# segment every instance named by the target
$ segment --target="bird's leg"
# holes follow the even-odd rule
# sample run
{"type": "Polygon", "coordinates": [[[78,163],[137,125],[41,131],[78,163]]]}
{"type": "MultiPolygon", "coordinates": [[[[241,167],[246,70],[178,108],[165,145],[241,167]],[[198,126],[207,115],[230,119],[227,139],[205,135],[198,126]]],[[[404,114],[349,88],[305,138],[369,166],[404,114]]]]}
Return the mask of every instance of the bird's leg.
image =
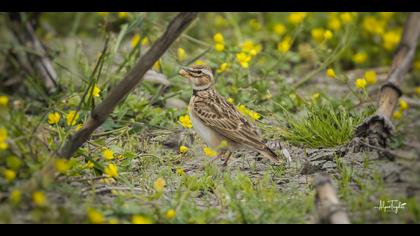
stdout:
{"type": "Polygon", "coordinates": [[[223,164],[223,166],[225,166],[226,167],[230,158],[232,154],[232,152],[228,151],[227,150],[228,154],[228,155],[226,159],[223,164]]]}

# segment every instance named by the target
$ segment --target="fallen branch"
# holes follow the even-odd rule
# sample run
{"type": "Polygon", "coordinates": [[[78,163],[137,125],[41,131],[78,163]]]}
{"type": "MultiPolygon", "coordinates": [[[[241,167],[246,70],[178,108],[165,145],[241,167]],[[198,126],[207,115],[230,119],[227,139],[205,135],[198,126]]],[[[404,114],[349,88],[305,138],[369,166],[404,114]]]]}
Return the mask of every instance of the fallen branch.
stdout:
{"type": "Polygon", "coordinates": [[[135,88],[138,83],[142,81],[144,75],[170,46],[179,36],[182,32],[192,21],[197,16],[197,12],[192,12],[188,13],[179,13],[171,22],[165,32],[141,58],[133,68],[117,86],[111,90],[107,97],[97,106],[93,110],[89,119],[79,131],[68,140],[58,152],[59,156],[66,158],[71,157],[79,147],[83,145],[88,140],[90,136],[108,117],[119,103],[135,88]]]}
{"type": "Polygon", "coordinates": [[[387,146],[387,142],[394,130],[394,127],[391,121],[391,117],[400,97],[402,94],[400,87],[405,75],[410,68],[416,51],[417,42],[420,32],[420,13],[410,13],[404,28],[402,39],[395,53],[389,74],[388,74],[386,83],[382,86],[377,110],[375,114],[367,119],[356,129],[355,136],[359,138],[365,138],[369,144],[377,146],[385,147],[387,146]]]}
{"type": "Polygon", "coordinates": [[[316,190],[315,203],[318,215],[318,219],[316,223],[329,224],[350,224],[350,221],[339,200],[329,178],[324,176],[317,176],[314,183],[316,190]]]}

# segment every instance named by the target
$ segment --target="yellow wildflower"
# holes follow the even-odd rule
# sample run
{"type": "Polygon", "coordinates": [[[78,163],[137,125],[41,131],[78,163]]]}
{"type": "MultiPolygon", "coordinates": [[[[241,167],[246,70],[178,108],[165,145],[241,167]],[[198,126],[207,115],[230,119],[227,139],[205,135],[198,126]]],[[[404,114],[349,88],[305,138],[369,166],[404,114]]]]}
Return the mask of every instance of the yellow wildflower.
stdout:
{"type": "Polygon", "coordinates": [[[81,124],[77,124],[75,130],[78,131],[84,126],[81,124]]]}
{"type": "Polygon", "coordinates": [[[95,84],[91,89],[90,93],[92,97],[99,97],[100,95],[101,89],[95,84]]]}
{"type": "Polygon", "coordinates": [[[112,178],[115,178],[119,176],[118,170],[117,166],[113,164],[109,164],[106,168],[105,166],[104,172],[106,175],[112,178]]]}
{"type": "Polygon", "coordinates": [[[136,215],[132,217],[132,224],[152,224],[152,221],[150,219],[143,216],[136,215]]]}
{"type": "Polygon", "coordinates": [[[46,205],[47,204],[47,200],[45,195],[44,193],[40,191],[37,191],[33,193],[32,198],[33,203],[37,206],[41,207],[46,205]]]}
{"type": "Polygon", "coordinates": [[[356,88],[360,89],[364,89],[366,87],[367,83],[365,79],[360,78],[356,80],[355,83],[356,88]]]}
{"type": "Polygon", "coordinates": [[[128,16],[128,12],[118,12],[118,17],[122,19],[126,19],[128,16]]]}
{"type": "Polygon", "coordinates": [[[394,49],[399,43],[401,39],[401,33],[395,30],[391,31],[389,31],[384,33],[383,36],[383,46],[386,50],[390,51],[394,49]]]}
{"type": "Polygon", "coordinates": [[[103,224],[105,221],[105,219],[102,213],[99,211],[92,208],[89,208],[87,211],[87,215],[90,222],[94,224],[103,224]]]}
{"type": "Polygon", "coordinates": [[[336,76],[335,72],[332,68],[328,68],[330,69],[327,69],[326,74],[328,77],[332,78],[336,78],[336,76]]]}
{"type": "Polygon", "coordinates": [[[344,12],[340,14],[340,18],[343,23],[345,24],[350,23],[353,19],[353,17],[351,13],[349,12],[344,12]]]}
{"type": "Polygon", "coordinates": [[[68,161],[63,159],[59,159],[57,160],[56,160],[54,165],[57,172],[61,173],[65,173],[66,171],[70,169],[70,165],[68,161]]]}
{"type": "Polygon", "coordinates": [[[256,44],[251,40],[245,40],[240,46],[243,52],[248,53],[252,56],[254,56],[259,53],[262,49],[262,45],[260,44],[256,44]]]}
{"type": "Polygon", "coordinates": [[[176,174],[180,176],[184,176],[185,175],[185,171],[181,168],[176,168],[176,174]]]}
{"type": "Polygon", "coordinates": [[[183,145],[179,147],[179,152],[183,154],[187,152],[188,152],[189,148],[183,145]]]}
{"type": "Polygon", "coordinates": [[[393,117],[396,121],[397,120],[401,119],[402,115],[402,112],[400,111],[396,111],[393,113],[393,117]]]}
{"type": "Polygon", "coordinates": [[[332,30],[337,31],[341,28],[341,23],[339,19],[340,18],[335,17],[331,17],[328,22],[328,28],[332,30]]]}
{"type": "Polygon", "coordinates": [[[380,16],[386,20],[389,20],[393,15],[394,17],[395,12],[379,12],[380,16]]]}
{"type": "Polygon", "coordinates": [[[141,41],[141,45],[144,46],[146,46],[150,44],[149,39],[148,37],[144,37],[141,41]]]}
{"type": "Polygon", "coordinates": [[[367,84],[368,84],[372,85],[377,83],[377,76],[376,72],[372,70],[369,70],[365,72],[365,78],[367,82],[367,84]]]}
{"type": "Polygon", "coordinates": [[[16,176],[16,172],[13,170],[5,169],[7,170],[4,170],[3,174],[5,178],[8,182],[13,182],[11,181],[15,180],[16,176]]]}
{"type": "Polygon", "coordinates": [[[192,128],[192,123],[190,119],[189,115],[183,115],[185,116],[180,116],[179,121],[183,127],[188,128],[192,128]]]}
{"type": "Polygon", "coordinates": [[[278,23],[274,25],[274,32],[279,35],[281,36],[282,35],[286,32],[286,28],[284,24],[280,23],[278,23]]]}
{"type": "Polygon", "coordinates": [[[94,163],[93,162],[89,160],[86,164],[86,168],[90,169],[94,168],[94,163]]]}
{"type": "Polygon", "coordinates": [[[135,34],[132,38],[130,43],[131,47],[131,48],[135,48],[138,44],[139,43],[141,38],[139,34],[135,34]]]}
{"type": "Polygon", "coordinates": [[[244,67],[246,70],[249,66],[248,62],[252,59],[251,56],[250,56],[243,52],[241,52],[236,54],[236,58],[239,63],[243,69],[244,67]]]}
{"type": "Polygon", "coordinates": [[[9,201],[13,204],[16,205],[20,203],[22,196],[22,194],[20,190],[14,190],[10,193],[9,197],[9,201]]]}
{"type": "Polygon", "coordinates": [[[6,129],[2,127],[0,129],[0,150],[5,150],[9,147],[8,146],[7,142],[6,142],[8,138],[8,134],[6,129]]]}
{"type": "Polygon", "coordinates": [[[417,87],[416,87],[415,91],[417,95],[419,95],[420,97],[420,86],[419,86],[417,87]]]}
{"type": "Polygon", "coordinates": [[[52,113],[48,114],[48,123],[52,125],[55,124],[59,123],[60,119],[61,119],[61,115],[57,112],[52,113]]]}
{"type": "Polygon", "coordinates": [[[164,189],[166,185],[166,181],[162,178],[158,178],[154,183],[153,185],[155,190],[158,192],[162,192],[164,189]]]}
{"type": "Polygon", "coordinates": [[[213,37],[214,42],[217,44],[217,43],[220,44],[224,44],[224,38],[222,34],[220,33],[216,33],[213,37]]]}
{"type": "Polygon", "coordinates": [[[170,220],[174,218],[176,215],[176,211],[173,209],[171,209],[167,211],[165,215],[166,215],[166,218],[170,220]]]}
{"type": "Polygon", "coordinates": [[[324,29],[320,28],[315,28],[311,30],[311,35],[314,40],[318,42],[318,43],[323,41],[324,39],[324,33],[325,33],[324,29]]]}
{"type": "Polygon", "coordinates": [[[290,13],[288,16],[288,21],[293,24],[296,25],[302,23],[305,18],[307,14],[308,13],[302,12],[293,12],[295,13],[290,13]]]}
{"type": "Polygon", "coordinates": [[[161,65],[160,60],[159,60],[155,62],[153,66],[153,69],[156,71],[160,71],[161,69],[161,65]]]}
{"type": "Polygon", "coordinates": [[[384,33],[385,23],[384,21],[379,20],[373,16],[366,16],[363,20],[362,24],[362,28],[367,32],[371,34],[381,35],[384,33]]]}
{"type": "Polygon", "coordinates": [[[253,30],[257,31],[261,30],[262,26],[256,19],[250,19],[252,20],[248,20],[250,21],[248,22],[250,26],[253,30]]]}
{"type": "Polygon", "coordinates": [[[217,52],[221,52],[224,51],[224,44],[220,43],[216,43],[214,47],[217,52]]]}
{"type": "Polygon", "coordinates": [[[288,52],[292,45],[292,38],[290,36],[286,36],[282,41],[278,43],[277,48],[281,53],[285,53],[288,52]]]}
{"type": "Polygon", "coordinates": [[[178,60],[181,62],[185,60],[186,58],[186,53],[185,49],[181,48],[178,48],[177,52],[178,60]]]}
{"type": "Polygon", "coordinates": [[[196,60],[194,64],[197,65],[202,65],[206,64],[204,61],[200,60],[196,60]]]}
{"type": "Polygon", "coordinates": [[[234,99],[230,97],[228,99],[227,97],[227,102],[233,104],[234,104],[234,99]]]}
{"type": "Polygon", "coordinates": [[[218,73],[222,73],[228,69],[229,65],[228,63],[225,63],[221,64],[219,68],[218,68],[216,72],[218,73]]]}
{"type": "Polygon", "coordinates": [[[209,147],[204,147],[203,152],[204,150],[205,155],[209,157],[214,157],[218,155],[218,153],[209,147]]]}
{"type": "Polygon", "coordinates": [[[363,64],[368,58],[368,56],[366,52],[359,52],[354,55],[353,54],[352,60],[355,62],[353,63],[359,64],[363,64]]]}
{"type": "Polygon", "coordinates": [[[69,112],[66,117],[66,122],[68,126],[74,126],[77,122],[77,121],[79,118],[79,113],[78,113],[75,111],[69,111],[69,112]]]}
{"type": "Polygon", "coordinates": [[[6,96],[0,96],[0,107],[2,106],[6,107],[4,106],[8,106],[9,100],[10,99],[6,96]]]}
{"type": "Polygon", "coordinates": [[[102,153],[102,157],[103,156],[105,160],[110,160],[114,159],[114,155],[113,151],[109,149],[105,149],[102,153]]]}
{"type": "Polygon", "coordinates": [[[400,99],[399,102],[400,110],[403,111],[408,109],[409,108],[408,104],[404,99],[400,99]]]}
{"type": "Polygon", "coordinates": [[[259,113],[249,110],[248,111],[248,116],[253,120],[258,120],[261,116],[259,113]]]}
{"type": "Polygon", "coordinates": [[[325,40],[329,40],[333,37],[333,33],[329,30],[326,30],[323,36],[325,40]]]}

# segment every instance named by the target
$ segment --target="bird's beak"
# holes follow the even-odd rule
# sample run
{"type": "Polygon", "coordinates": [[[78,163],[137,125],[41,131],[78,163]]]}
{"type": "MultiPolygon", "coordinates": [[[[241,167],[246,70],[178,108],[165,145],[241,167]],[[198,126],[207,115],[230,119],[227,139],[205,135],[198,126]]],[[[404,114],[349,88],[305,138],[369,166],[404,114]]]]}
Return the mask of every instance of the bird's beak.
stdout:
{"type": "Polygon", "coordinates": [[[184,76],[182,77],[187,77],[189,75],[188,70],[189,72],[189,68],[185,67],[182,67],[179,71],[179,75],[184,76]]]}

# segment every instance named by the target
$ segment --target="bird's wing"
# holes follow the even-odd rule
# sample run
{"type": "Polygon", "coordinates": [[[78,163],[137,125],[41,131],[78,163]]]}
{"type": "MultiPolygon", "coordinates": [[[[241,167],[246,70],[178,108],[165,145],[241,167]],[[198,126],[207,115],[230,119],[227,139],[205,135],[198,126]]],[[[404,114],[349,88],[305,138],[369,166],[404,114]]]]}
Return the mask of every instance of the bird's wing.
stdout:
{"type": "Polygon", "coordinates": [[[247,119],[237,110],[235,106],[227,102],[224,98],[217,94],[215,96],[211,96],[204,99],[196,98],[191,109],[197,117],[201,119],[204,124],[212,128],[221,135],[237,143],[252,147],[258,150],[264,150],[266,147],[256,127],[249,123],[247,119]]]}

